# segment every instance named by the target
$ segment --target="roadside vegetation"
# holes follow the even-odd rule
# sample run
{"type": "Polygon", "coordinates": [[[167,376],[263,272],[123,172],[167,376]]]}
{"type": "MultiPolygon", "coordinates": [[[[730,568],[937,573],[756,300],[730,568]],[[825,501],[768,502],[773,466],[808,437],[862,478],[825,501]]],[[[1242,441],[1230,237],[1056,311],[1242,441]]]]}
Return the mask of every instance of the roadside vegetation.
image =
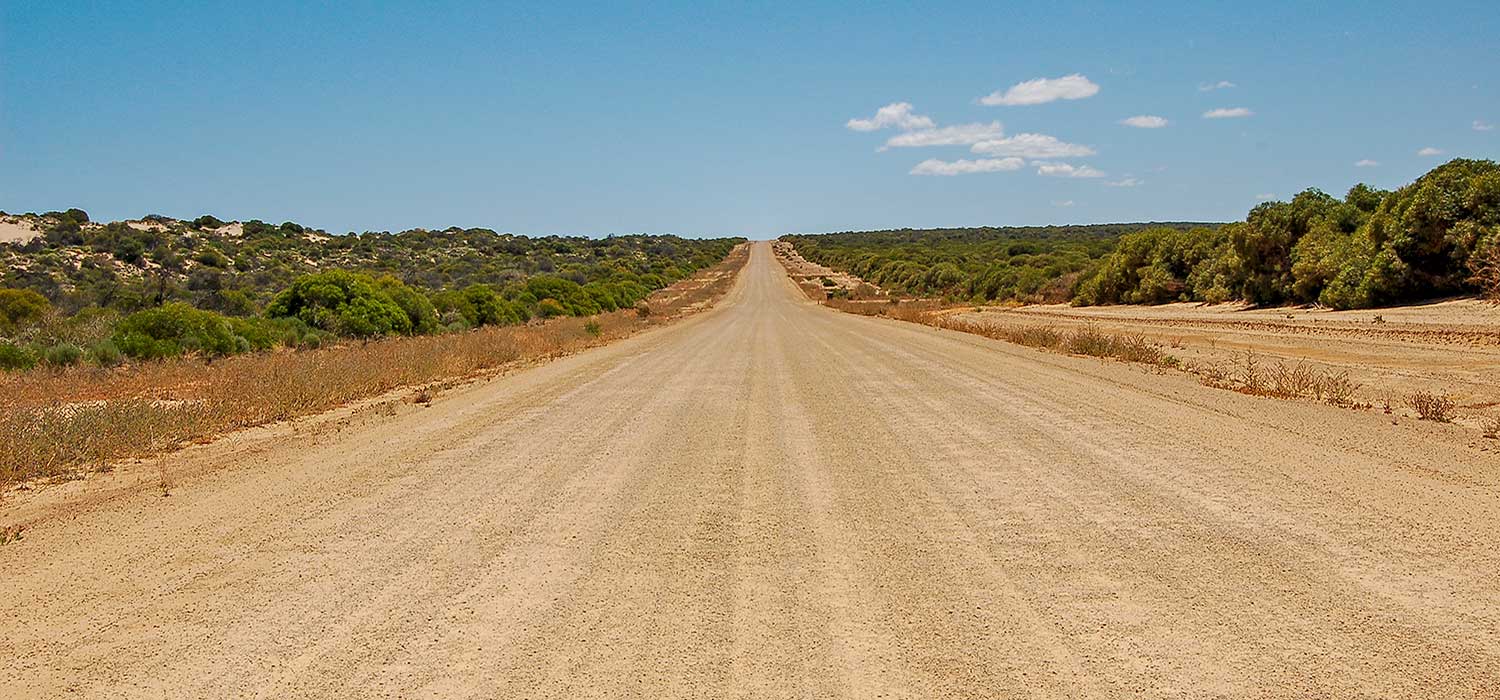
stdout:
{"type": "Polygon", "coordinates": [[[584,317],[632,308],[650,294],[721,261],[741,239],[685,239],[674,236],[562,237],[527,238],[477,228],[332,235],[289,222],[276,226],[257,221],[227,223],[208,215],[186,222],[153,215],[138,221],[97,224],[81,209],[1,217],[37,231],[30,240],[0,244],[0,369],[60,368],[83,364],[101,367],[187,355],[208,359],[278,348],[311,349],[340,341],[463,332],[478,327],[515,325],[561,316],[584,317]]]}
{"type": "Polygon", "coordinates": [[[1341,200],[1312,188],[1285,202],[1265,202],[1251,210],[1244,221],[1221,225],[1157,225],[859,232],[783,237],[809,260],[903,294],[974,303],[1011,300],[1042,303],[1067,301],[1077,305],[1244,301],[1257,305],[1318,304],[1337,309],[1367,308],[1456,295],[1479,295],[1500,301],[1500,166],[1493,161],[1456,159],[1430,171],[1411,184],[1391,192],[1355,184],[1341,200]]]}
{"type": "MultiPolygon", "coordinates": [[[[194,316],[205,312],[183,304],[160,307],[164,318],[126,328],[124,338],[153,337],[151,328],[180,323],[198,338],[189,356],[162,351],[162,359],[110,369],[77,365],[0,376],[0,488],[37,477],[70,478],[90,470],[107,469],[114,460],[155,455],[234,430],[315,413],[405,387],[417,387],[413,403],[431,402],[433,387],[515,364],[569,353],[624,337],[703,308],[727,291],[749,254],[742,245],[720,263],[628,307],[586,316],[567,316],[524,324],[488,325],[466,333],[432,334],[372,333],[367,341],[330,344],[297,352],[246,353],[206,362],[224,328],[205,331],[194,316]]],[[[361,323],[397,323],[397,310],[370,307],[351,315],[361,323]]],[[[322,317],[316,314],[286,327],[318,327],[322,317]]]]}
{"type": "Polygon", "coordinates": [[[1054,303],[1070,299],[1081,275],[1096,268],[1122,235],[1155,229],[1178,231],[1202,229],[1204,225],[1174,223],[1170,224],[1121,224],[1078,226],[1015,227],[877,231],[783,236],[807,260],[853,275],[896,294],[978,302],[1013,300],[1054,303]]]}
{"type": "MultiPolygon", "coordinates": [[[[1254,396],[1290,400],[1303,400],[1356,410],[1371,410],[1375,404],[1360,397],[1361,384],[1353,379],[1348,371],[1318,367],[1306,362],[1267,361],[1253,351],[1246,351],[1234,367],[1184,361],[1171,353],[1173,347],[1140,332],[1115,332],[1094,326],[1072,327],[1041,323],[1017,323],[983,318],[982,309],[941,299],[903,297],[882,292],[836,294],[822,283],[830,278],[806,271],[804,259],[795,248],[778,248],[777,254],[788,269],[802,271],[794,276],[808,298],[846,313],[887,318],[972,334],[1057,353],[1112,359],[1146,366],[1157,372],[1176,370],[1195,376],[1203,385],[1254,396]]],[[[1459,403],[1453,396],[1419,389],[1401,398],[1387,396],[1383,401],[1384,413],[1392,415],[1396,404],[1410,408],[1417,419],[1449,424],[1458,418],[1459,403]]],[[[1482,436],[1500,441],[1500,415],[1477,414],[1482,436]]]]}

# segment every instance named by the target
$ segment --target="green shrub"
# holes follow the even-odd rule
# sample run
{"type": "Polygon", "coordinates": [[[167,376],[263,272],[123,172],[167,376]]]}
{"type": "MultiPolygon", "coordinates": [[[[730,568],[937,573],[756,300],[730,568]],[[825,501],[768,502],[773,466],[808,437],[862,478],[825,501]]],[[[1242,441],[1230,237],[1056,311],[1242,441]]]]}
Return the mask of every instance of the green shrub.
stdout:
{"type": "Polygon", "coordinates": [[[0,335],[8,335],[23,327],[37,323],[44,317],[51,306],[45,297],[33,290],[23,289],[0,288],[0,335]]]}
{"type": "Polygon", "coordinates": [[[0,370],[22,370],[29,369],[35,366],[39,359],[37,355],[31,348],[0,340],[0,370]]]}
{"type": "Polygon", "coordinates": [[[175,302],[158,308],[145,310],[128,316],[120,321],[111,340],[119,350],[129,357],[140,359],[156,359],[176,356],[191,352],[212,358],[232,354],[237,348],[235,337],[228,319],[216,313],[196,309],[184,303],[175,302]]]}
{"type": "Polygon", "coordinates": [[[399,306],[406,315],[410,324],[409,335],[424,335],[436,332],[439,326],[437,314],[434,305],[426,296],[392,276],[387,275],[376,281],[377,287],[399,306]]]}
{"type": "Polygon", "coordinates": [[[333,270],[300,277],[272,300],[266,311],[267,316],[275,318],[295,317],[314,328],[349,337],[364,338],[394,334],[408,334],[412,332],[412,322],[406,311],[387,294],[367,275],[340,270],[333,270]]]}
{"type": "Polygon", "coordinates": [[[44,354],[44,360],[48,365],[56,367],[66,367],[78,364],[84,357],[83,349],[71,343],[59,343],[48,348],[44,354]]]}
{"type": "Polygon", "coordinates": [[[270,350],[280,344],[295,347],[300,339],[310,330],[306,325],[296,318],[274,319],[259,317],[231,317],[226,319],[238,345],[240,340],[244,341],[244,349],[237,352],[270,350]],[[287,342],[288,337],[293,340],[287,342]]]}
{"type": "Polygon", "coordinates": [[[567,315],[568,311],[558,299],[546,298],[537,303],[537,315],[542,318],[549,318],[567,315]]]}
{"type": "Polygon", "coordinates": [[[537,315],[545,317],[564,315],[584,316],[600,313],[603,309],[598,302],[580,285],[572,280],[543,275],[529,278],[525,285],[525,292],[537,300],[537,315]],[[543,306],[548,300],[552,300],[552,305],[543,306]]]}
{"type": "Polygon", "coordinates": [[[120,364],[123,359],[123,355],[113,342],[108,340],[103,340],[89,346],[87,356],[90,362],[101,367],[112,367],[120,364]]]}
{"type": "Polygon", "coordinates": [[[217,250],[212,248],[205,248],[194,255],[194,260],[205,266],[216,268],[226,268],[229,264],[229,260],[224,254],[217,250]]]}
{"type": "Polygon", "coordinates": [[[115,257],[121,261],[133,264],[138,264],[142,261],[145,251],[145,247],[141,240],[133,237],[119,239],[119,240],[113,248],[112,252],[115,257]]]}
{"type": "Polygon", "coordinates": [[[511,325],[525,322],[527,315],[519,306],[502,298],[493,288],[486,285],[472,285],[459,292],[447,292],[439,297],[448,308],[461,318],[467,327],[471,328],[489,325],[511,325]]]}

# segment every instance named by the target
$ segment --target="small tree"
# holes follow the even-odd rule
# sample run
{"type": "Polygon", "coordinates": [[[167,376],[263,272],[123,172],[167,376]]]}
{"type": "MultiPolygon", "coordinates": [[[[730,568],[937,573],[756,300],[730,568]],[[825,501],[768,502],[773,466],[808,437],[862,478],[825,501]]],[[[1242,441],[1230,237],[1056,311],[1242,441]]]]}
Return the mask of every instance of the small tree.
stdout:
{"type": "Polygon", "coordinates": [[[436,332],[439,327],[437,312],[432,302],[423,294],[413,289],[395,277],[388,275],[377,280],[376,284],[379,290],[391,299],[406,315],[410,323],[409,335],[424,335],[436,332]]]}
{"type": "Polygon", "coordinates": [[[365,338],[393,334],[408,334],[412,332],[412,322],[405,310],[388,295],[367,275],[340,270],[333,270],[301,277],[272,300],[266,311],[269,317],[295,317],[315,328],[350,337],[365,338]]]}
{"type": "Polygon", "coordinates": [[[1468,262],[1472,272],[1471,283],[1476,287],[1483,298],[1500,304],[1500,227],[1496,227],[1479,244],[1468,262]]]}
{"type": "Polygon", "coordinates": [[[40,321],[50,308],[48,300],[37,292],[27,289],[0,288],[0,334],[8,335],[23,327],[40,321]]]}
{"type": "Polygon", "coordinates": [[[122,319],[115,329],[111,342],[125,355],[139,359],[155,359],[195,352],[211,358],[232,354],[238,350],[236,338],[227,319],[213,312],[196,309],[186,303],[174,302],[163,306],[138,312],[122,319]]]}

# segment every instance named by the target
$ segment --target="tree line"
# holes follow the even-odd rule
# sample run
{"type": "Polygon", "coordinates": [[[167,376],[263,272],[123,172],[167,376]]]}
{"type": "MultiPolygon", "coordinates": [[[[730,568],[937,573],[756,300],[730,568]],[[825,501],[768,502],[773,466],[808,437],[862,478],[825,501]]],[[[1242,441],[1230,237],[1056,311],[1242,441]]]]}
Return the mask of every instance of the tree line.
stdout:
{"type": "Polygon", "coordinates": [[[1155,304],[1176,301],[1217,302],[1239,300],[1259,305],[1316,303],[1336,309],[1365,308],[1454,295],[1484,295],[1500,299],[1500,168],[1494,161],[1454,159],[1393,192],[1356,184],[1340,199],[1311,188],[1286,201],[1265,202],[1252,209],[1244,220],[1227,224],[1189,224],[860,232],[788,237],[807,258],[900,292],[982,302],[1001,300],[1095,304],[1155,304]]]}
{"type": "Polygon", "coordinates": [[[0,369],[88,362],[108,367],[126,358],[149,359],[194,354],[209,358],[276,347],[312,348],[337,339],[457,332],[482,326],[519,324],[556,316],[586,316],[634,307],[653,292],[723,259],[740,239],[701,239],[638,235],[602,238],[513,236],[482,229],[331,235],[290,222],[275,226],[256,221],[231,225],[208,215],[189,222],[153,216],[138,222],[91,223],[83,210],[24,215],[42,234],[26,243],[0,245],[0,256],[7,264],[0,292],[0,369]]]}
{"type": "Polygon", "coordinates": [[[1154,229],[1178,231],[1197,226],[1189,223],[1119,224],[1033,227],[996,227],[933,229],[913,229],[784,236],[807,259],[857,276],[873,284],[898,293],[979,301],[1022,300],[1053,302],[1069,300],[1078,280],[1113,250],[1116,240],[1123,235],[1154,229]]]}

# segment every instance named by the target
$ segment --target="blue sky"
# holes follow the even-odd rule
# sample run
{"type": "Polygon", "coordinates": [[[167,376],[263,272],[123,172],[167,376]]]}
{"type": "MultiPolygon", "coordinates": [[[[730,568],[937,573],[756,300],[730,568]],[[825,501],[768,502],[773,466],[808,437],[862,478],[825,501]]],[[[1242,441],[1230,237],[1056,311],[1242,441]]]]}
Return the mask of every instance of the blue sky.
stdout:
{"type": "Polygon", "coordinates": [[[1127,10],[1116,3],[1018,6],[995,3],[748,3],[662,2],[633,8],[623,4],[22,2],[0,4],[0,209],[16,212],[83,206],[98,220],[165,214],[296,221],[336,232],[473,225],[526,234],[667,233],[768,237],[787,232],[877,228],[1239,218],[1263,196],[1286,197],[1309,186],[1340,194],[1357,181],[1394,188],[1450,157],[1500,158],[1500,89],[1500,6],[1489,3],[1256,3],[1161,2],[1127,10]],[[934,128],[986,125],[948,132],[958,145],[880,148],[890,140],[933,141],[934,128]],[[899,104],[887,128],[855,130],[885,105],[899,104]],[[1162,116],[1167,126],[1139,129],[1119,122],[1133,116],[1162,116]],[[1215,109],[1248,109],[1249,117],[1204,118],[1215,109]]]}

